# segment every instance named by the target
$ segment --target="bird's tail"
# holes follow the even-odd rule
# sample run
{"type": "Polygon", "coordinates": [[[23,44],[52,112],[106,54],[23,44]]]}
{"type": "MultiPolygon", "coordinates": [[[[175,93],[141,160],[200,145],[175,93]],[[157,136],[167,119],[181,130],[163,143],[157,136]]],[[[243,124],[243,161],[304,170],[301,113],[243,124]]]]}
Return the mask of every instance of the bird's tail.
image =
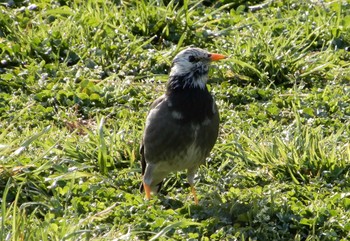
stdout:
{"type": "MultiPolygon", "coordinates": [[[[141,161],[140,159],[141,165],[141,170],[142,178],[145,172],[146,166],[146,162],[144,152],[144,147],[145,146],[141,145],[140,149],[141,161]]],[[[156,185],[158,188],[157,187],[157,192],[159,192],[162,186],[163,182],[163,181],[156,185]]],[[[144,191],[144,189],[143,182],[141,182],[139,189],[142,194],[144,191]]]]}
{"type": "MultiPolygon", "coordinates": [[[[141,170],[142,178],[145,172],[146,166],[146,162],[144,152],[144,146],[142,143],[140,149],[141,161],[140,159],[141,165],[141,170]]],[[[162,186],[163,182],[163,181],[156,185],[158,188],[157,187],[157,192],[159,192],[162,186]]],[[[144,190],[143,182],[141,182],[139,189],[141,193],[145,191],[144,190]]]]}

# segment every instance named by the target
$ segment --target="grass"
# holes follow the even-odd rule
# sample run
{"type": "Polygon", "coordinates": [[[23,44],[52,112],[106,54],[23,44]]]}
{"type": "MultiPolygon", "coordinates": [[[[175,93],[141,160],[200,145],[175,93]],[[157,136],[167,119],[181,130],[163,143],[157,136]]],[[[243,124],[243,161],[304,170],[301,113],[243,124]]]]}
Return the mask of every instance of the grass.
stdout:
{"type": "Polygon", "coordinates": [[[0,169],[0,240],[250,240],[347,240],[350,235],[350,144],[350,51],[350,6],[348,1],[221,1],[55,1],[37,0],[30,3],[26,1],[5,1],[0,4],[0,169]],[[145,119],[150,103],[164,91],[171,61],[177,51],[190,44],[227,55],[228,59],[213,66],[209,86],[217,101],[221,116],[220,136],[206,165],[199,170],[196,185],[200,202],[198,206],[194,205],[183,173],[172,173],[167,179],[160,195],[147,203],[138,191],[141,178],[138,149],[145,119]]]}

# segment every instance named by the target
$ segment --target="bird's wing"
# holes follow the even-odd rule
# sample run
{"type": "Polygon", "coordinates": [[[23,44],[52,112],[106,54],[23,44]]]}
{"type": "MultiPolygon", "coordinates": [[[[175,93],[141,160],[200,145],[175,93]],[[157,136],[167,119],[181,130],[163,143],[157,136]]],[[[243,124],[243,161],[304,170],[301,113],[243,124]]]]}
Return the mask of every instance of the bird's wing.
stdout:
{"type": "MultiPolygon", "coordinates": [[[[145,149],[144,141],[144,137],[143,135],[141,142],[140,148],[141,162],[141,174],[143,175],[145,174],[146,166],[145,149]]],[[[165,94],[154,101],[151,105],[148,115],[149,116],[153,109],[157,108],[157,106],[165,100],[165,94]]],[[[139,189],[141,193],[142,193],[144,189],[143,183],[142,182],[139,189]]],[[[158,185],[157,183],[158,188],[158,192],[161,189],[162,183],[161,181],[158,185]]],[[[148,120],[148,117],[147,118],[148,120]]],[[[147,124],[146,125],[147,127],[147,124]]]]}
{"type": "Polygon", "coordinates": [[[190,124],[182,124],[172,115],[174,114],[169,107],[169,102],[168,97],[164,96],[153,104],[151,109],[147,117],[144,135],[144,156],[147,163],[169,162],[189,145],[194,141],[193,132],[190,130],[191,126],[190,124]]]}
{"type": "MultiPolygon", "coordinates": [[[[144,149],[144,137],[143,135],[141,142],[140,149],[141,160],[141,164],[142,172],[141,170],[142,175],[144,175],[146,167],[146,163],[144,149]]],[[[158,104],[162,103],[166,97],[164,95],[158,98],[152,103],[150,107],[150,111],[148,112],[148,116],[149,116],[152,110],[158,106],[158,104]]]]}

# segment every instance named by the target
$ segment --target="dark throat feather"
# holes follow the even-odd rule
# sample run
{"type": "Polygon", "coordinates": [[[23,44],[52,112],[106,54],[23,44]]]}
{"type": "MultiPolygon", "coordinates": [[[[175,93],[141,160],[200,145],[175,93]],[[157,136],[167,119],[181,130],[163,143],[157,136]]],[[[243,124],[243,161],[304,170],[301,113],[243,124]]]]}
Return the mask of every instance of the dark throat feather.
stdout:
{"type": "Polygon", "coordinates": [[[181,113],[184,118],[178,121],[185,122],[201,123],[208,118],[210,118],[215,114],[213,108],[214,101],[212,97],[207,88],[201,88],[198,86],[187,84],[190,80],[185,76],[172,76],[169,81],[166,94],[171,104],[169,107],[171,111],[176,111],[181,113]]]}

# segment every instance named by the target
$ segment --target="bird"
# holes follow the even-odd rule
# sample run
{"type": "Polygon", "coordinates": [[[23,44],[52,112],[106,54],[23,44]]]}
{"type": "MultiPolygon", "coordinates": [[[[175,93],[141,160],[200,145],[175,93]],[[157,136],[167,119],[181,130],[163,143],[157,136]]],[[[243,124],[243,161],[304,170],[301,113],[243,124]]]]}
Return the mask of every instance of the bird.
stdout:
{"type": "Polygon", "coordinates": [[[145,193],[146,199],[151,199],[151,194],[157,194],[160,190],[164,179],[170,173],[185,170],[187,169],[187,177],[193,196],[195,204],[199,204],[194,185],[194,177],[200,165],[205,163],[205,160],[209,155],[217,139],[219,130],[219,114],[217,106],[211,94],[208,90],[207,86],[209,66],[212,61],[217,61],[226,58],[225,55],[209,52],[201,48],[189,47],[179,52],[173,60],[165,93],[153,102],[148,113],[142,138],[140,147],[142,180],[140,187],[140,191],[145,193]]]}

